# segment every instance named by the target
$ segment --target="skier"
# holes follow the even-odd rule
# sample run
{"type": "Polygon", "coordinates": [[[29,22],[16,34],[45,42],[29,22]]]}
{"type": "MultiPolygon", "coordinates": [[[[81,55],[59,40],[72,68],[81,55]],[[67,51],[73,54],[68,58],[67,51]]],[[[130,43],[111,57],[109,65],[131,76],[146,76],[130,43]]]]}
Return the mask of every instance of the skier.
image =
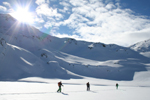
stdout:
{"type": "Polygon", "coordinates": [[[118,89],[119,84],[117,82],[116,85],[116,89],[118,89]]]}
{"type": "Polygon", "coordinates": [[[85,85],[87,85],[87,91],[90,91],[90,86],[89,82],[85,85]]]}
{"type": "Polygon", "coordinates": [[[59,90],[58,88],[57,92],[61,92],[61,86],[63,86],[61,82],[62,81],[58,82],[58,84],[59,90]]]}

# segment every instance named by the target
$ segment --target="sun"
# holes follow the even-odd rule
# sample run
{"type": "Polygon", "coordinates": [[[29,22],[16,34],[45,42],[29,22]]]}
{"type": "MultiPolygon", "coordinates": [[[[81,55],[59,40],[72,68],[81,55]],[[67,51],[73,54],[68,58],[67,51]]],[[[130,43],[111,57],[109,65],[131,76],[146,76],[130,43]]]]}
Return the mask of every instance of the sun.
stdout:
{"type": "Polygon", "coordinates": [[[16,9],[18,10],[10,14],[19,21],[23,23],[25,23],[32,24],[34,21],[33,14],[32,13],[27,10],[29,9],[18,7],[20,8],[16,9]]]}

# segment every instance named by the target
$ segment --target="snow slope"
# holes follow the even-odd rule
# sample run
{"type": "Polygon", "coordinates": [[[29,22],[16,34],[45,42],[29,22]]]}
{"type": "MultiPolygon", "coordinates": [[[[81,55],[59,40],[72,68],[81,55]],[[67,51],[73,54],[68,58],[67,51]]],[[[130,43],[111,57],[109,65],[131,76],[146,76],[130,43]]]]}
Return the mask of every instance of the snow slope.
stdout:
{"type": "Polygon", "coordinates": [[[148,40],[142,41],[138,43],[131,46],[130,48],[138,52],[144,56],[149,57],[150,59],[150,39],[148,40]]]}
{"type": "Polygon", "coordinates": [[[100,79],[119,80],[133,80],[136,74],[136,79],[149,79],[149,72],[150,62],[148,58],[129,48],[123,47],[113,44],[95,43],[82,41],[78,41],[74,39],[68,38],[57,38],[41,32],[35,28],[31,26],[24,24],[20,23],[9,15],[5,15],[1,14],[0,17],[0,23],[0,81],[8,80],[8,81],[12,80],[16,80],[29,77],[38,77],[56,79],[54,78],[63,79],[83,79],[83,76],[96,78],[100,79]]]}

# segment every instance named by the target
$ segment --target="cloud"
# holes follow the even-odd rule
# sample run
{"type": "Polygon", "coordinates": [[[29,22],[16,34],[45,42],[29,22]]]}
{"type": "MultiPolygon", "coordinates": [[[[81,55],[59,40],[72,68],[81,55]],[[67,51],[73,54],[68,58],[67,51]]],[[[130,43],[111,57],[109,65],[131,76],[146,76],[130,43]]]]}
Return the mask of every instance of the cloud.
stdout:
{"type": "Polygon", "coordinates": [[[45,0],[37,0],[34,2],[38,5],[40,5],[46,3],[45,0]]]}
{"type": "Polygon", "coordinates": [[[123,34],[118,35],[117,38],[116,38],[112,41],[114,42],[121,45],[125,46],[129,46],[134,44],[140,41],[142,41],[148,39],[149,39],[150,35],[150,29],[142,29],[144,30],[136,31],[126,32],[123,34]]]}
{"type": "Polygon", "coordinates": [[[6,2],[3,2],[4,5],[10,8],[11,8],[11,7],[10,3],[6,2]]]}
{"type": "Polygon", "coordinates": [[[5,12],[7,11],[7,8],[3,6],[0,6],[0,11],[5,12]]]}
{"type": "Polygon", "coordinates": [[[12,8],[11,4],[7,2],[3,2],[1,3],[5,6],[0,5],[0,12],[5,13],[10,13],[14,11],[12,8]]]}
{"type": "Polygon", "coordinates": [[[55,31],[59,29],[59,24],[58,22],[63,18],[62,13],[61,15],[58,11],[58,8],[54,8],[50,6],[50,4],[49,0],[40,0],[42,1],[38,0],[36,2],[38,5],[36,9],[37,16],[36,21],[38,23],[44,27],[41,28],[40,26],[40,29],[45,29],[43,30],[47,29],[47,30],[51,29],[51,31],[45,31],[48,32],[54,32],[52,33],[57,32],[55,31]],[[53,27],[53,29],[50,28],[53,27]]]}
{"type": "Polygon", "coordinates": [[[59,18],[57,19],[64,17],[56,11],[58,10],[56,9],[51,8],[53,7],[49,7],[49,5],[45,3],[46,4],[42,4],[36,8],[36,13],[39,15],[44,15],[48,17],[54,17],[59,18]]]}
{"type": "Polygon", "coordinates": [[[62,8],[64,9],[59,9],[58,8],[59,12],[66,13],[70,14],[69,8],[67,7],[62,8]]]}
{"type": "Polygon", "coordinates": [[[70,7],[71,6],[70,3],[63,1],[58,4],[62,5],[66,7],[70,7]]]}
{"type": "Polygon", "coordinates": [[[108,9],[112,9],[117,7],[113,4],[111,3],[110,3],[108,4],[107,4],[105,8],[108,9]]]}
{"type": "Polygon", "coordinates": [[[149,37],[150,29],[149,31],[150,24],[150,20],[148,19],[144,16],[140,16],[134,13],[132,10],[128,9],[121,9],[120,4],[119,5],[120,0],[115,0],[114,4],[111,0],[105,0],[105,2],[102,0],[64,0],[58,3],[58,5],[53,8],[49,6],[50,2],[43,0],[35,0],[38,5],[38,6],[36,10],[37,14],[42,21],[43,18],[44,27],[48,29],[50,27],[56,27],[51,31],[53,35],[61,37],[66,37],[66,36],[74,38],[80,40],[84,40],[94,42],[113,43],[125,46],[133,45],[132,44],[142,40],[148,39],[149,37]],[[66,32],[61,32],[61,30],[59,30],[61,26],[68,28],[72,30],[73,30],[71,34],[66,30],[66,32]]]}
{"type": "Polygon", "coordinates": [[[43,18],[36,17],[35,20],[36,22],[40,23],[44,23],[45,21],[44,22],[43,18]]]}
{"type": "Polygon", "coordinates": [[[86,0],[72,0],[68,1],[71,2],[69,3],[76,7],[78,6],[82,6],[88,3],[88,1],[86,0]]]}
{"type": "MultiPolygon", "coordinates": [[[[139,16],[135,15],[133,11],[129,9],[120,9],[118,5],[118,4],[109,3],[105,4],[96,0],[88,2],[89,1],[83,0],[70,0],[69,3],[73,5],[72,8],[72,13],[69,18],[63,21],[62,21],[60,25],[66,26],[72,29],[74,29],[73,35],[78,34],[78,36],[79,34],[78,39],[83,39],[89,41],[101,42],[108,43],[113,43],[121,45],[128,46],[136,42],[144,39],[148,39],[150,37],[147,37],[150,32],[149,28],[150,24],[150,20],[145,18],[144,16],[139,16]]],[[[64,34],[63,34],[62,36],[68,36],[64,34]]],[[[118,0],[116,1],[120,2],[118,0]]],[[[61,34],[57,35],[60,36],[60,35],[61,34]]],[[[75,37],[76,39],[77,37],[77,36],[75,37]]]]}
{"type": "Polygon", "coordinates": [[[71,9],[70,11],[71,6],[72,5],[68,2],[63,1],[59,3],[62,7],[63,5],[63,9],[59,9],[60,12],[70,14],[71,9]]]}

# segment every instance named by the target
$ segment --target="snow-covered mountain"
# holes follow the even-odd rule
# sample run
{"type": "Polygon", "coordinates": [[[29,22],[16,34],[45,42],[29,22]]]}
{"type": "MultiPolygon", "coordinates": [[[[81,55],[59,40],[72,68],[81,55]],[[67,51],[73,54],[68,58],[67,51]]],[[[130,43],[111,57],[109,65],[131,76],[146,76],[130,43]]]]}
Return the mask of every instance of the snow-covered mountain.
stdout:
{"type": "Polygon", "coordinates": [[[132,49],[138,52],[144,56],[149,57],[150,59],[150,39],[148,40],[142,41],[135,44],[130,47],[132,49]]]}
{"type": "MultiPolygon", "coordinates": [[[[136,72],[140,72],[142,71],[146,72],[150,62],[149,58],[148,58],[129,48],[123,47],[113,44],[96,43],[90,42],[80,41],[70,38],[58,38],[41,32],[37,29],[29,25],[20,23],[9,15],[5,14],[1,14],[0,17],[0,75],[0,80],[16,80],[27,77],[33,77],[54,78],[58,78],[65,79],[76,78],[80,79],[83,78],[82,76],[92,77],[105,79],[116,80],[133,80],[136,72]]],[[[140,75],[137,77],[143,78],[143,75],[141,77],[140,75]]],[[[149,77],[144,77],[145,79],[149,77]]]]}

